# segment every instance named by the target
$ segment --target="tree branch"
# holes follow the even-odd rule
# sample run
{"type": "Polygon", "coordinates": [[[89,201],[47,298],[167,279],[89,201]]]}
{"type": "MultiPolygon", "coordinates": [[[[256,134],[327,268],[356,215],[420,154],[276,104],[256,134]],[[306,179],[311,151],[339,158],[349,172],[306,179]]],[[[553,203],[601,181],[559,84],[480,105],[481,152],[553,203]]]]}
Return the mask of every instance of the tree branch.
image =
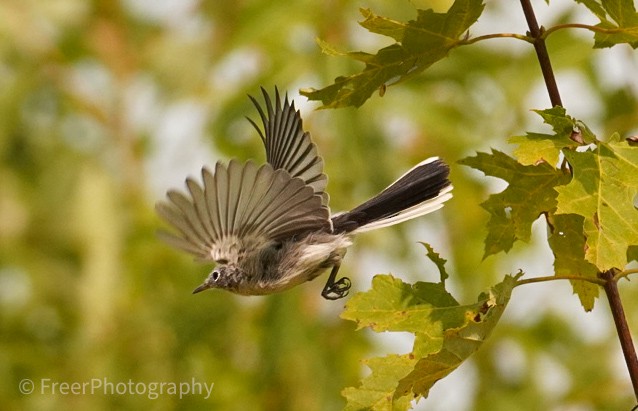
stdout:
{"type": "Polygon", "coordinates": [[[562,106],[562,102],[560,96],[547,50],[543,31],[538,25],[530,0],[520,0],[529,29],[528,35],[534,39],[533,43],[549,95],[552,106],[562,106]]]}
{"type": "Polygon", "coordinates": [[[638,359],[629,328],[626,319],[618,290],[617,283],[614,279],[615,275],[614,270],[610,270],[600,274],[600,277],[605,280],[604,288],[616,327],[621,346],[630,376],[637,401],[638,399],[638,359]]]}
{"type": "Polygon", "coordinates": [[[558,280],[576,280],[585,281],[602,286],[605,291],[616,327],[620,342],[632,383],[636,398],[638,401],[638,359],[629,328],[626,319],[618,291],[617,282],[620,279],[632,274],[638,273],[638,269],[624,270],[626,271],[611,270],[600,274],[598,278],[589,278],[575,275],[547,276],[524,279],[517,281],[515,288],[521,285],[558,280]]]}

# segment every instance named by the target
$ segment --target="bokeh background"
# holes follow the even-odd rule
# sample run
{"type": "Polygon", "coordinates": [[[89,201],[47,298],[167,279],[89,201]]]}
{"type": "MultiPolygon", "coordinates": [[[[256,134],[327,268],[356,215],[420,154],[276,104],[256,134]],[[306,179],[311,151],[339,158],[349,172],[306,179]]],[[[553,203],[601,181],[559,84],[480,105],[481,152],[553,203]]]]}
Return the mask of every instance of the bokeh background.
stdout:
{"type": "MultiPolygon", "coordinates": [[[[159,242],[154,234],[161,224],[152,207],[170,187],[182,187],[186,175],[197,175],[202,165],[231,157],[264,159],[262,144],[244,116],[258,117],[245,94],[259,95],[259,87],[286,89],[295,100],[325,160],[333,211],[347,209],[368,198],[421,159],[437,154],[451,164],[456,197],[440,212],[398,227],[360,236],[347,256],[341,272],[351,277],[357,290],[368,289],[372,274],[390,272],[409,281],[437,281],[438,275],[418,241],[430,242],[448,261],[450,289],[460,302],[471,302],[484,289],[521,268],[529,275],[551,275],[553,260],[545,242],[545,222],[535,222],[533,241],[482,261],[487,214],[478,205],[491,193],[503,187],[503,183],[455,164],[461,158],[493,147],[512,153],[505,139],[529,131],[549,131],[529,109],[550,106],[532,49],[527,43],[503,38],[460,49],[415,80],[389,88],[384,97],[374,96],[360,109],[321,110],[298,95],[298,88],[327,86],[335,77],[362,69],[355,61],[322,55],[314,39],[321,38],[345,50],[374,51],[390,42],[357,26],[359,6],[404,21],[415,17],[415,7],[446,10],[450,1],[174,0],[3,0],[0,4],[0,409],[14,410],[100,409],[337,410],[345,406],[340,390],[357,383],[366,373],[361,358],[411,350],[410,335],[370,335],[338,317],[345,301],[329,302],[320,297],[323,279],[275,296],[247,298],[216,291],[190,295],[211,269],[159,242]],[[66,383],[107,377],[111,382],[198,381],[215,384],[212,397],[163,395],[154,400],[142,395],[55,395],[38,393],[38,381],[45,378],[66,383]],[[25,377],[36,382],[36,393],[22,395],[17,386],[25,377]]],[[[472,359],[434,387],[429,398],[419,402],[417,410],[627,410],[635,403],[605,299],[598,301],[593,313],[584,313],[568,284],[554,282],[518,288],[494,336],[472,359]]],[[[602,138],[617,130],[624,135],[638,133],[638,57],[629,47],[592,51],[589,32],[562,31],[550,37],[549,48],[568,113],[583,120],[602,138]]],[[[490,1],[472,35],[500,32],[525,33],[526,27],[517,1],[490,1]]],[[[541,24],[573,21],[595,24],[584,8],[565,2],[535,2],[541,24]]],[[[620,286],[631,328],[638,331],[638,285],[623,280],[620,286]]]]}

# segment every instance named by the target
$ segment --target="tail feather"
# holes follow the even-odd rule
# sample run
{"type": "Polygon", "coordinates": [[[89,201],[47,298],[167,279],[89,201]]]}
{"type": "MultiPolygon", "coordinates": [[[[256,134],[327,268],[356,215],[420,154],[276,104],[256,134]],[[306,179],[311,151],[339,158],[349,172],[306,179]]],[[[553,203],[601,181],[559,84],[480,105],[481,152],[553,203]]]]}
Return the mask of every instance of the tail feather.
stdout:
{"type": "Polygon", "coordinates": [[[333,216],[332,220],[335,233],[363,232],[395,224],[430,213],[442,207],[444,202],[451,198],[452,185],[448,179],[449,167],[436,156],[423,161],[411,169],[380,193],[351,211],[333,216]]]}

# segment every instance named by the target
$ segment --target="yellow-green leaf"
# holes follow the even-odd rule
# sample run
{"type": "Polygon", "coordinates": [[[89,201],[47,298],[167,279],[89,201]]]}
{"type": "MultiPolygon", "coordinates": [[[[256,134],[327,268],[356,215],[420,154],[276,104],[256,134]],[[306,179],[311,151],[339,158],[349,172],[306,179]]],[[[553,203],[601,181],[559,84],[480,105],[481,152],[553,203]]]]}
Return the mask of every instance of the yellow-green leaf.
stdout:
{"type": "Polygon", "coordinates": [[[569,184],[557,188],[558,194],[557,214],[577,214],[584,217],[584,231],[587,238],[585,258],[603,272],[612,268],[624,268],[628,261],[627,254],[629,247],[638,244],[638,211],[633,203],[638,193],[638,147],[634,147],[614,136],[609,143],[599,142],[594,150],[585,152],[565,151],[565,156],[573,169],[573,177],[569,184]]]}
{"type": "Polygon", "coordinates": [[[436,252],[430,244],[423,242],[420,243],[426,248],[427,252],[427,256],[437,267],[439,271],[440,275],[441,283],[444,284],[446,280],[449,276],[445,268],[445,264],[447,260],[441,257],[439,253],[436,252]]]}
{"type": "MultiPolygon", "coordinates": [[[[483,0],[456,0],[446,13],[436,13],[432,10],[417,10],[417,19],[403,22],[376,15],[368,9],[360,9],[365,19],[360,24],[371,32],[393,38],[397,42],[381,49],[375,54],[360,52],[347,53],[348,57],[365,63],[364,69],[359,73],[349,76],[336,78],[333,84],[322,89],[309,89],[301,90],[301,94],[312,100],[322,101],[324,109],[348,106],[361,106],[373,93],[381,88],[415,76],[446,56],[454,48],[460,45],[467,30],[480,16],[484,7],[483,0]]],[[[322,49],[335,55],[335,49],[322,44],[322,49]]]]}
{"type": "Polygon", "coordinates": [[[452,307],[459,307],[458,303],[444,288],[442,284],[421,282],[411,285],[389,275],[378,275],[373,278],[372,289],[364,293],[358,293],[349,300],[341,317],[345,319],[357,322],[357,328],[369,327],[377,332],[388,331],[430,332],[435,335],[445,328],[460,326],[461,324],[449,321],[457,321],[458,317],[448,316],[452,307]]]}
{"type": "Polygon", "coordinates": [[[519,163],[514,159],[499,151],[493,149],[491,154],[479,153],[474,157],[464,158],[460,163],[480,170],[489,175],[500,178],[508,182],[509,186],[500,193],[492,195],[481,206],[491,214],[487,225],[488,233],[485,243],[485,250],[484,257],[503,251],[508,252],[516,240],[529,241],[532,223],[538,218],[540,214],[553,211],[556,206],[556,192],[554,188],[569,181],[569,176],[547,163],[526,166],[519,163]]]}
{"type": "MultiPolygon", "coordinates": [[[[552,226],[552,233],[549,238],[548,241],[555,258],[554,263],[554,269],[555,275],[576,275],[584,277],[593,278],[597,276],[597,270],[596,266],[585,260],[585,236],[583,230],[584,217],[576,214],[561,214],[557,215],[549,214],[548,221],[552,226]]],[[[574,291],[578,296],[585,310],[590,311],[593,309],[595,301],[599,294],[599,286],[590,282],[574,280],[571,283],[574,291]]]]}
{"type": "Polygon", "coordinates": [[[634,0],[575,0],[589,8],[601,21],[596,27],[607,30],[607,32],[596,32],[594,36],[595,42],[594,47],[598,48],[609,47],[617,44],[626,43],[634,48],[638,47],[638,16],[634,4],[634,0]]]}
{"type": "Polygon", "coordinates": [[[566,110],[563,107],[557,106],[550,109],[542,110],[533,110],[543,118],[545,123],[552,126],[554,134],[528,133],[523,136],[517,136],[511,137],[508,141],[513,144],[519,144],[513,153],[520,163],[524,165],[534,165],[544,161],[556,168],[558,164],[561,149],[566,148],[575,148],[580,145],[578,139],[582,140],[582,144],[589,144],[595,141],[595,136],[583,123],[566,114],[566,110]],[[578,134],[577,138],[574,134],[578,134]]]}
{"type": "Polygon", "coordinates": [[[415,341],[412,353],[401,355],[391,355],[366,361],[372,373],[363,379],[359,387],[350,387],[342,391],[347,400],[346,410],[407,410],[412,400],[427,397],[430,389],[436,382],[450,373],[480,347],[497,323],[508,301],[518,276],[506,276],[503,281],[478,297],[477,302],[461,306],[438,284],[420,282],[413,285],[407,284],[389,275],[374,276],[372,290],[356,294],[348,303],[342,317],[357,322],[359,328],[367,326],[376,331],[408,331],[415,334],[415,341]],[[397,322],[397,318],[403,319],[407,312],[411,321],[402,320],[397,322]]]}
{"type": "Polygon", "coordinates": [[[379,411],[408,410],[412,398],[405,396],[399,398],[395,398],[395,394],[397,382],[412,371],[417,360],[412,355],[400,355],[392,354],[385,357],[381,357],[371,358],[362,362],[371,369],[371,374],[362,380],[360,387],[348,387],[343,390],[342,394],[347,400],[346,411],[370,410],[379,411]]]}

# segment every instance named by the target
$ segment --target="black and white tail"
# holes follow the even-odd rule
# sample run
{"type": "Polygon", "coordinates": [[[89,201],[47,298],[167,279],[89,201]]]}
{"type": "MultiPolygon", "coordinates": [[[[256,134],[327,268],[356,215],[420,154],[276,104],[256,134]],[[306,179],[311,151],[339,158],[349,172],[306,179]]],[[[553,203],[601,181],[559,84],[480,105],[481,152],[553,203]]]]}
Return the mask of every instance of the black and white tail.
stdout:
{"type": "Polygon", "coordinates": [[[432,157],[421,162],[408,171],[380,193],[364,203],[350,211],[333,216],[332,220],[334,233],[358,233],[392,225],[430,213],[442,207],[444,202],[451,198],[452,185],[448,179],[449,167],[437,157],[432,157]]]}

